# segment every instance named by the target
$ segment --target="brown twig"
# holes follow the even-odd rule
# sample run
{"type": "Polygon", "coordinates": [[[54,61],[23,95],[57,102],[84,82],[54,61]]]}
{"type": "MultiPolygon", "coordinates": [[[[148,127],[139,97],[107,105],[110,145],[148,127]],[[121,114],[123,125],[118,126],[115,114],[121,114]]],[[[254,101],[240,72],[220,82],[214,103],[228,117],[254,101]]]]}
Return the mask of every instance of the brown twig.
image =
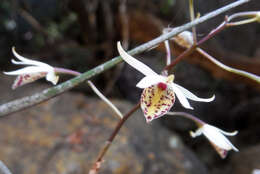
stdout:
{"type": "Polygon", "coordinates": [[[100,166],[101,162],[102,163],[104,155],[105,155],[111,144],[121,128],[126,121],[140,106],[140,102],[137,104],[126,114],[124,116],[118,123],[114,130],[110,136],[107,140],[104,147],[101,150],[96,161],[93,166],[91,170],[90,169],[90,173],[95,173],[92,171],[94,171],[98,170],[97,166],[100,166]]]}

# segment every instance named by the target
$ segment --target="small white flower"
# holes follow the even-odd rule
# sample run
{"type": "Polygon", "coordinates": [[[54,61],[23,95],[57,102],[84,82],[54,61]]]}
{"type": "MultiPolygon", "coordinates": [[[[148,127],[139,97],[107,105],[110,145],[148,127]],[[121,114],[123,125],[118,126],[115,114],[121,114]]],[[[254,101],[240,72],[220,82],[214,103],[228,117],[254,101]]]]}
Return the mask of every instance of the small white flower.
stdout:
{"type": "Polygon", "coordinates": [[[256,14],[256,18],[257,22],[260,22],[260,12],[257,12],[256,14]]]}
{"type": "Polygon", "coordinates": [[[45,63],[33,60],[28,59],[20,55],[16,52],[14,47],[13,46],[12,51],[14,55],[19,61],[17,61],[13,59],[11,60],[13,64],[22,65],[30,65],[28,66],[14,71],[8,72],[4,72],[5,74],[10,75],[18,75],[18,76],[13,85],[13,89],[27,83],[29,83],[45,76],[46,80],[52,82],[55,86],[57,83],[59,78],[55,73],[55,68],[45,63]]]}
{"type": "Polygon", "coordinates": [[[260,169],[253,169],[252,173],[250,174],[260,174],[260,169]]]}
{"type": "Polygon", "coordinates": [[[173,38],[173,40],[174,40],[180,45],[187,48],[191,47],[194,43],[192,42],[194,42],[192,33],[189,31],[184,31],[182,32],[173,38]]]}
{"type": "Polygon", "coordinates": [[[194,138],[201,135],[201,134],[205,135],[205,136],[210,142],[222,158],[225,158],[227,154],[227,151],[231,150],[238,151],[240,151],[223,135],[229,136],[233,136],[237,134],[239,132],[235,131],[230,133],[228,132],[226,132],[216,127],[212,126],[208,124],[204,124],[195,132],[190,131],[190,135],[194,138]]]}
{"type": "Polygon", "coordinates": [[[200,98],[193,94],[189,91],[181,86],[173,82],[175,76],[169,75],[168,77],[160,75],[155,72],[150,68],[146,65],[131,56],[124,51],[119,41],[117,45],[119,53],[122,58],[126,62],[134,68],[146,76],[138,82],[136,86],[140,88],[144,88],[141,98],[141,107],[148,123],[154,119],[164,115],[168,112],[173,105],[175,101],[175,94],[184,108],[190,109],[194,109],[190,105],[187,99],[202,102],[209,102],[213,101],[215,97],[214,95],[210,98],[200,98]]]}

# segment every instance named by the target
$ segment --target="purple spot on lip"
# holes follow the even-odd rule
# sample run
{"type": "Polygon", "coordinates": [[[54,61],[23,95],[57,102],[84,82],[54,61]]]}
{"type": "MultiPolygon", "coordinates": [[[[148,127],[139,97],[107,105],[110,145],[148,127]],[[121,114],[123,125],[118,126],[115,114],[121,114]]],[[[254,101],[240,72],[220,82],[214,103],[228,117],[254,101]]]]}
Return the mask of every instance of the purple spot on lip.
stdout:
{"type": "Polygon", "coordinates": [[[161,82],[159,83],[158,83],[157,87],[158,85],[158,89],[159,87],[161,90],[165,90],[167,88],[167,84],[161,82]]]}

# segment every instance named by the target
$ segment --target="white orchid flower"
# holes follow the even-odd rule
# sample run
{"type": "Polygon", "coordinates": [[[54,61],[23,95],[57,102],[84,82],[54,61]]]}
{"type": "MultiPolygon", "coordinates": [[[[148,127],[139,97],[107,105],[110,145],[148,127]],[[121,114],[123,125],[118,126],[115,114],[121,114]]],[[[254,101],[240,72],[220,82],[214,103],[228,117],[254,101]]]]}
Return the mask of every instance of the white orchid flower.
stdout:
{"type": "Polygon", "coordinates": [[[230,150],[239,151],[224,135],[231,136],[233,136],[237,134],[238,132],[236,131],[229,133],[230,132],[226,132],[216,127],[212,126],[208,124],[203,124],[201,127],[194,132],[192,132],[191,130],[190,135],[194,138],[201,135],[202,133],[207,138],[216,150],[221,157],[224,158],[226,157],[228,151],[230,150]]]}
{"type": "Polygon", "coordinates": [[[193,35],[190,31],[184,31],[180,33],[174,37],[173,36],[173,40],[174,40],[180,45],[187,48],[191,47],[194,44],[193,35]]]}
{"type": "Polygon", "coordinates": [[[141,96],[141,107],[144,113],[147,123],[166,114],[170,110],[173,105],[175,101],[175,94],[184,108],[190,109],[194,109],[189,105],[188,99],[201,102],[209,102],[213,101],[215,97],[214,95],[210,98],[200,98],[193,94],[191,92],[177,84],[173,82],[174,78],[174,75],[169,75],[168,77],[160,75],[155,72],[150,68],[146,65],[131,56],[124,51],[119,41],[117,47],[120,55],[123,59],[126,62],[134,68],[144,74],[146,76],[138,82],[136,86],[140,88],[144,88],[143,92],[141,96]]]}
{"type": "Polygon", "coordinates": [[[14,47],[13,46],[12,51],[14,55],[19,61],[17,61],[13,59],[11,60],[13,64],[22,65],[30,65],[28,66],[14,71],[8,72],[4,72],[4,74],[9,75],[16,75],[18,76],[14,83],[12,87],[14,89],[25,84],[32,82],[43,77],[45,77],[47,81],[49,81],[53,83],[55,86],[57,83],[59,78],[55,73],[55,68],[45,63],[33,60],[28,59],[20,55],[16,52],[14,47]]]}

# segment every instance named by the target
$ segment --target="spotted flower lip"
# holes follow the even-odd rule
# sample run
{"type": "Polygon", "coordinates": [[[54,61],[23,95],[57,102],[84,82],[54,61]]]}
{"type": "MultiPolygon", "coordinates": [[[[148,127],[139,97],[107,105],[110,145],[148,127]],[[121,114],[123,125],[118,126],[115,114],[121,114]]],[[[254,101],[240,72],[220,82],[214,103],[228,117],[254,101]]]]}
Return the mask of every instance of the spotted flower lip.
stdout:
{"type": "Polygon", "coordinates": [[[212,126],[208,124],[203,124],[201,127],[194,132],[192,132],[191,130],[190,135],[194,138],[203,134],[210,142],[222,158],[225,158],[227,154],[227,151],[232,150],[233,150],[238,152],[239,150],[224,136],[234,136],[239,132],[237,131],[231,132],[227,132],[220,129],[216,127],[212,126]]]}
{"type": "MultiPolygon", "coordinates": [[[[149,67],[136,59],[125,52],[120,43],[118,41],[117,46],[120,55],[123,59],[126,62],[134,68],[145,75],[145,77],[138,82],[136,86],[139,88],[145,88],[145,89],[155,85],[161,84],[166,84],[167,88],[174,92],[179,100],[183,107],[189,109],[194,109],[190,105],[187,99],[188,99],[201,102],[210,102],[214,100],[215,96],[214,94],[211,98],[200,98],[193,94],[189,91],[181,86],[173,82],[173,74],[167,77],[160,75],[155,72],[149,67]],[[169,79],[170,76],[172,76],[172,78],[169,79]]],[[[170,107],[172,107],[174,101],[173,101],[174,96],[173,96],[172,100],[173,102],[170,104],[166,104],[170,107]]],[[[159,116],[166,114],[166,112],[164,112],[164,114],[159,114],[159,116]]],[[[169,111],[167,110],[169,109],[165,110],[163,111],[169,111]]],[[[142,101],[141,99],[141,103],[142,105],[142,101]]],[[[157,116],[158,118],[158,113],[157,116]]]]}
{"type": "Polygon", "coordinates": [[[17,61],[13,59],[11,60],[13,64],[22,65],[28,65],[28,66],[17,70],[8,72],[4,72],[4,74],[9,75],[17,75],[20,80],[22,78],[26,80],[29,79],[28,81],[30,82],[36,80],[40,78],[45,77],[47,81],[49,81],[55,85],[57,84],[59,78],[55,73],[55,68],[45,63],[39,61],[31,60],[20,55],[16,52],[14,47],[12,47],[12,51],[14,55],[19,61],[17,61]]]}

